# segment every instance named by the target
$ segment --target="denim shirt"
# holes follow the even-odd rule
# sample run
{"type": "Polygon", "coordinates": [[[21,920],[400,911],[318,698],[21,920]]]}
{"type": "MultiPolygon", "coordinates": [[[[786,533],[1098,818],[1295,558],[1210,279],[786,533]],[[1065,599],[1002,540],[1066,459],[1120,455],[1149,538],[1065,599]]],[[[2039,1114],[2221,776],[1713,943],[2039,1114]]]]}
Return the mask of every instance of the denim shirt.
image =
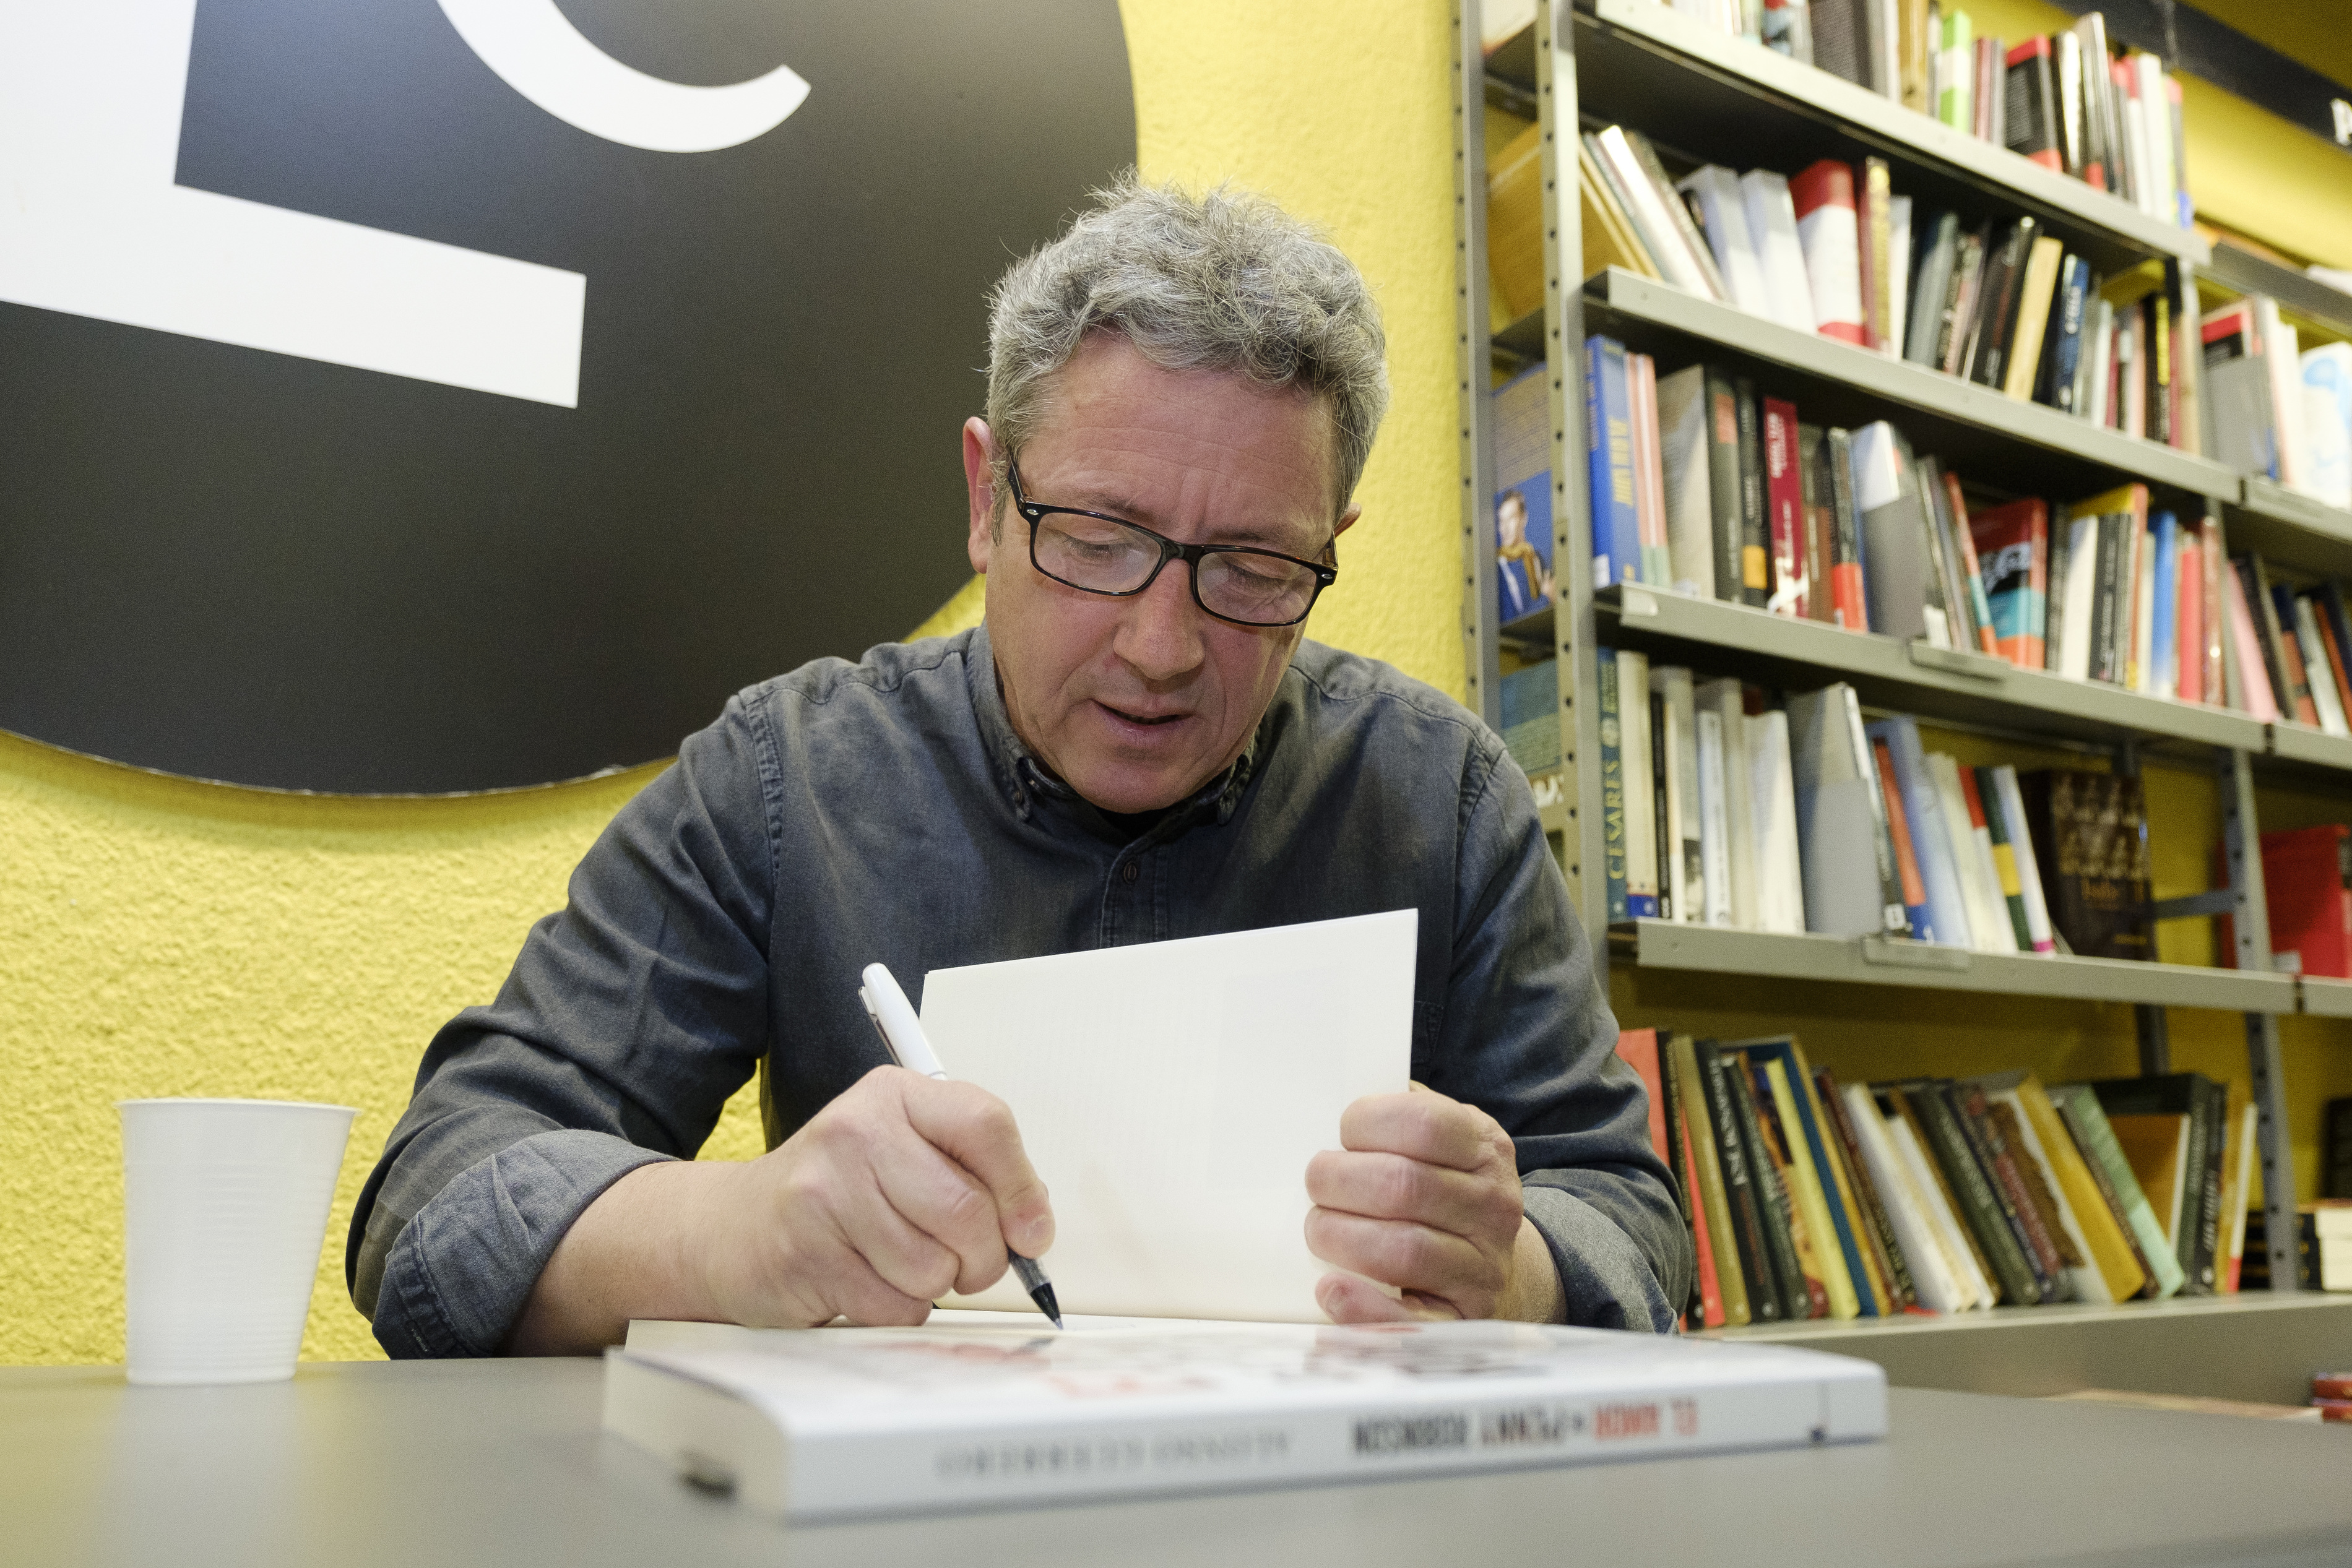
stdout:
{"type": "Polygon", "coordinates": [[[351,1222],[346,1281],[392,1356],[497,1354],[561,1236],[583,1208],[628,1170],[698,1150],[731,1094],[760,1069],[767,1140],[778,1144],[887,1056],[855,996],[866,964],[886,962],[919,1003],[920,977],[940,967],[1412,908],[1420,912],[1411,1067],[1419,1082],[1488,1111],[1515,1140],[1528,1214],[1551,1247],[1573,1322],[1665,1332],[1687,1291],[1692,1259],[1672,1179],[1649,1148],[1643,1086],[1612,1052],[1616,1029],[1523,777],[1491,731],[1446,696],[1377,662],[1303,643],[1243,757],[1137,837],[1071,790],[1028,753],[1009,725],[984,627],[950,638],[877,647],[857,664],[825,659],[741,692],[614,818],[571,878],[567,907],[535,925],[495,1002],[464,1010],[436,1037],[351,1222]]]}

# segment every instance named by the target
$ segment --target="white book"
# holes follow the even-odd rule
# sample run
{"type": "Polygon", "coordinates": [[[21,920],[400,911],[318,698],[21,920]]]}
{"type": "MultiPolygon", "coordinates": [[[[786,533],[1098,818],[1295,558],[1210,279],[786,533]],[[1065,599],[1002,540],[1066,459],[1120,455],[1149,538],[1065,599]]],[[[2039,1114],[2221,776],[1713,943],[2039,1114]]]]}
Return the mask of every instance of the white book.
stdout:
{"type": "Polygon", "coordinates": [[[2090,677],[2093,633],[2093,608],[2096,591],[2097,517],[2086,515],[2069,518],[2064,525],[2069,529],[2068,569],[2065,588],[2063,638],[2060,673],[2070,679],[2087,681],[2090,677]]]}
{"type": "Polygon", "coordinates": [[[751,1331],[699,1324],[708,1333],[607,1353],[602,1426],[751,1511],[797,1522],[920,1511],[941,1512],[1114,1497],[1537,1468],[1883,1438],[1887,1429],[1885,1373],[1871,1362],[1798,1348],[1492,1322],[1402,1323],[1366,1327],[1095,1322],[1057,1334],[1023,1325],[751,1331]]]}
{"type": "MultiPolygon", "coordinates": [[[[1315,1287],[1330,1268],[1307,1249],[1305,1171],[1317,1152],[1336,1146],[1341,1113],[1358,1097],[1408,1089],[1418,914],[1405,911],[932,970],[921,988],[922,1026],[947,1071],[997,1094],[1012,1110],[1027,1155],[1052,1194],[1056,1238],[1045,1261],[1066,1312],[1320,1322],[1315,1287]]],[[[1033,1312],[1020,1281],[1009,1272],[994,1287],[957,1302],[1033,1312]]]]}
{"type": "Polygon", "coordinates": [[[2179,221],[2169,99],[2161,59],[2152,53],[2137,52],[2129,57],[2135,74],[2137,97],[2143,105],[2143,126],[2146,138],[2148,199],[2145,204],[2151,215],[2175,225],[2179,221]]]}
{"type": "Polygon", "coordinates": [[[2086,313],[2078,395],[2074,403],[2091,423],[2101,426],[2112,424],[2108,410],[2110,374],[2114,347],[2114,307],[2102,298],[2093,302],[2086,313]]]}
{"type": "Polygon", "coordinates": [[[1888,203],[1890,220],[1889,270],[1890,301],[1890,351],[1895,358],[1902,358],[1907,332],[1912,281],[1913,217],[1913,198],[1906,196],[1891,196],[1888,203]]]}
{"type": "Polygon", "coordinates": [[[1748,720],[1751,793],[1759,849],[1759,925],[1766,931],[1798,934],[1808,930],[1797,817],[1789,719],[1786,712],[1776,708],[1748,720]]]}
{"type": "Polygon", "coordinates": [[[1664,727],[1663,751],[1667,769],[1666,787],[1667,821],[1665,841],[1671,865],[1661,873],[1670,882],[1673,920],[1702,924],[1706,887],[1699,819],[1701,807],[1692,674],[1687,668],[1669,666],[1651,670],[1652,689],[1661,696],[1664,727]]]}
{"type": "Polygon", "coordinates": [[[1655,917],[1661,890],[1651,737],[1649,664],[1646,654],[1622,649],[1617,651],[1620,705],[1620,750],[1624,778],[1629,913],[1637,917],[1655,917]]]}
{"type": "Polygon", "coordinates": [[[2280,318],[2275,300],[2266,296],[2254,296],[2255,329],[2263,336],[2268,371],[2277,448],[2279,484],[2298,490],[2308,490],[2305,453],[2305,422],[2297,416],[2302,409],[2301,355],[2296,329],[2280,318]]]}
{"type": "Polygon", "coordinates": [[[2308,350],[2301,357],[2305,435],[2305,486],[2307,492],[2328,506],[2352,510],[2352,343],[2336,342],[2308,350]]]}
{"type": "Polygon", "coordinates": [[[1593,137],[1595,152],[1614,184],[1644,243],[1648,246],[1668,281],[1704,298],[1718,298],[1696,256],[1691,252],[1664,203],[1668,198],[1651,183],[1620,126],[1612,125],[1593,137]]]}
{"type": "Polygon", "coordinates": [[[1759,246],[1749,232],[1742,193],[1734,172],[1717,164],[1706,164],[1677,183],[1677,190],[1696,195],[1704,222],[1704,235],[1731,294],[1730,303],[1759,316],[1771,317],[1772,312],[1759,246]]]}
{"type": "Polygon", "coordinates": [[[2155,693],[2153,649],[2153,614],[2155,539],[2152,532],[2143,527],[2133,536],[2134,552],[2132,564],[2133,612],[2131,688],[2146,695],[2155,693]]]}
{"type": "Polygon", "coordinates": [[[1866,1168],[1894,1231],[1920,1306],[1936,1313],[1963,1311],[1975,1304],[1972,1292],[1965,1291],[1952,1271],[1941,1243],[1930,1228],[1925,1202],[1894,1145],[1886,1122],[1867,1089],[1856,1083],[1841,1087],[1866,1168]]]}
{"type": "Polygon", "coordinates": [[[1696,711],[1704,887],[1703,921],[1710,925],[1730,925],[1736,922],[1731,893],[1729,812],[1725,797],[1725,766],[1722,716],[1713,706],[1702,705],[1696,711]]]}
{"type": "Polygon", "coordinates": [[[2234,1142],[2226,1145],[2237,1162],[2231,1212],[2222,1217],[2222,1246],[2216,1261],[2217,1271],[2228,1268],[2233,1260],[2242,1260],[2247,1230],[2247,1219],[2253,1190],[2252,1186],[2258,1134],[2258,1105],[2251,1100],[2241,1105],[2234,1142]]]}
{"type": "Polygon", "coordinates": [[[1936,1241],[1969,1308],[1990,1308],[1998,1302],[1998,1293],[1974,1259],[1963,1225],[1948,1205],[1931,1168],[1929,1157],[1920,1145],[1909,1124],[1898,1116],[1885,1117],[1883,1125],[1910,1178],[1911,1189],[1918,1193],[1936,1241]]]}
{"type": "Polygon", "coordinates": [[[1947,828],[1972,946],[1979,951],[2003,953],[2015,952],[2013,933],[1991,858],[1989,831],[1976,830],[1959,781],[1956,758],[1937,751],[1924,756],[1947,828]]]}
{"type": "Polygon", "coordinates": [[[2063,1273],[2072,1289],[2072,1300],[2107,1306],[2116,1301],[2093,1259],[2091,1249],[2053,1163],[2041,1141],[2021,1096],[2014,1087],[1996,1088],[1986,1086],[1987,1100],[2006,1103],[2013,1113],[2020,1144],[2037,1169],[2074,1256],[2082,1261],[2066,1267],[2063,1273]]]}
{"type": "Polygon", "coordinates": [[[2336,737],[2352,737],[2326,655],[2315,610],[2309,598],[2298,596],[2295,601],[2295,635],[2305,654],[2308,682],[2324,732],[2336,737]]]}
{"type": "Polygon", "coordinates": [[[1725,845],[1730,923],[1749,930],[1759,926],[1759,841],[1742,685],[1737,679],[1720,679],[1699,685],[1694,695],[1700,707],[1718,714],[1723,753],[1724,810],[1727,835],[1725,845]]]}
{"type": "Polygon", "coordinates": [[[2013,765],[2000,765],[1994,769],[1999,805],[2017,867],[2026,910],[2029,935],[2037,952],[2054,952],[2054,939],[2016,769],[2013,765]]]}
{"type": "Polygon", "coordinates": [[[1657,395],[1664,509],[1672,582],[1675,590],[1708,601],[1717,597],[1709,454],[1706,425],[1705,366],[1696,364],[1658,378],[1657,395]]]}
{"type": "Polygon", "coordinates": [[[1761,168],[1739,177],[1750,235],[1759,247],[1771,319],[1810,334],[1818,329],[1788,180],[1782,175],[1761,168]]]}

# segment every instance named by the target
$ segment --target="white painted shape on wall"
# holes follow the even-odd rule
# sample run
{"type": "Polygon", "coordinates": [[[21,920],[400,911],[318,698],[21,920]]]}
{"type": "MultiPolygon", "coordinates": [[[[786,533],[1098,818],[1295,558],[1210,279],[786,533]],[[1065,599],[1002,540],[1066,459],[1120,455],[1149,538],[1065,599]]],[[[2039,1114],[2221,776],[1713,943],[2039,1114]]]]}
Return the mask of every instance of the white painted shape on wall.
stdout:
{"type": "Polygon", "coordinates": [[[586,278],[582,274],[176,185],[174,180],[196,0],[0,0],[0,300],[562,406],[576,408],[586,278]]]}
{"type": "Polygon", "coordinates": [[[578,31],[552,0],[438,0],[443,13],[472,51],[511,89],[549,114],[603,139],[650,151],[677,152],[710,152],[747,142],[772,130],[797,109],[809,93],[810,85],[785,65],[748,81],[719,87],[682,84],[648,75],[615,60],[578,31]]]}

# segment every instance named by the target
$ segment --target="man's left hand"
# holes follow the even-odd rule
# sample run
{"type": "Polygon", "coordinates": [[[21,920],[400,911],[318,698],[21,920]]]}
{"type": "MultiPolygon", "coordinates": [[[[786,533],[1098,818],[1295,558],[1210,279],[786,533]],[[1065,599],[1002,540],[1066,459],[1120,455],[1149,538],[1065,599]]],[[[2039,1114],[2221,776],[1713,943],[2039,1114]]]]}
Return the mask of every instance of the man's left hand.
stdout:
{"type": "Polygon", "coordinates": [[[1352,1103],[1340,1120],[1341,1150],[1321,1152],[1309,1163],[1306,1186],[1315,1206],[1306,1220],[1306,1239],[1314,1256],[1349,1272],[1326,1275],[1318,1287],[1318,1302],[1335,1322],[1352,1322],[1421,1318],[1504,1318],[1559,1322],[1563,1296],[1549,1248],[1524,1214],[1514,1145],[1500,1125],[1485,1112],[1414,1084],[1411,1092],[1368,1096],[1352,1103]],[[1371,1287],[1367,1279],[1397,1287],[1402,1300],[1371,1287]]]}

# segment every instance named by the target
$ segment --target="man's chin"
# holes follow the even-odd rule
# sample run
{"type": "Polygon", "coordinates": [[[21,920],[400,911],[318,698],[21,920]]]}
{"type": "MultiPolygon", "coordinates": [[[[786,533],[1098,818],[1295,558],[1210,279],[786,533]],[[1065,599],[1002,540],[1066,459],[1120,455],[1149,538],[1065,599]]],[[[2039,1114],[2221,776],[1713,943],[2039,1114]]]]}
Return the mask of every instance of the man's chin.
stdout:
{"type": "Polygon", "coordinates": [[[1078,794],[1098,809],[1116,815],[1136,815],[1164,810],[1189,799],[1208,779],[1205,774],[1195,779],[1190,773],[1112,768],[1097,770],[1083,780],[1070,780],[1078,794]]]}

